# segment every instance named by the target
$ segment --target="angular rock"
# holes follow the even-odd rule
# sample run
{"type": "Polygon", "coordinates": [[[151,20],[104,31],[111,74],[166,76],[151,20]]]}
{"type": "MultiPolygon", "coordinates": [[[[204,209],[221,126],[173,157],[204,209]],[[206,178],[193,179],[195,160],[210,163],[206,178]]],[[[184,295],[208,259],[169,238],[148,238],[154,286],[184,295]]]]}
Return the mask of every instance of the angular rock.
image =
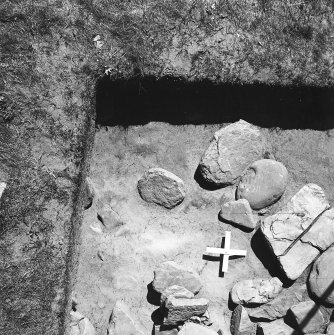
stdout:
{"type": "Polygon", "coordinates": [[[257,160],[265,157],[270,150],[267,142],[265,138],[261,133],[260,129],[243,120],[241,120],[223,128],[216,132],[208,148],[202,157],[199,166],[199,170],[204,180],[210,183],[221,187],[235,183],[248,165],[257,160]]]}
{"type": "Polygon", "coordinates": [[[217,331],[216,333],[213,329],[211,329],[205,326],[199,325],[194,323],[188,322],[182,327],[178,334],[179,335],[217,335],[217,331]]]}
{"type": "Polygon", "coordinates": [[[246,199],[242,199],[235,201],[230,201],[222,205],[221,211],[219,213],[219,217],[224,221],[231,222],[236,225],[240,226],[249,230],[253,230],[256,225],[256,221],[249,203],[246,199]]]}
{"type": "Polygon", "coordinates": [[[327,327],[326,330],[326,334],[333,335],[334,335],[334,322],[330,322],[327,327]]]}
{"type": "Polygon", "coordinates": [[[277,277],[269,279],[259,279],[245,280],[241,281],[234,285],[230,293],[231,300],[235,304],[241,304],[247,306],[247,305],[262,304],[266,303],[278,296],[278,295],[282,290],[282,283],[277,277]]]}
{"type": "Polygon", "coordinates": [[[91,323],[88,318],[87,318],[80,313],[76,311],[71,311],[70,314],[70,335],[94,335],[96,334],[94,326],[91,323]]]}
{"type": "Polygon", "coordinates": [[[161,264],[154,272],[154,279],[152,283],[154,290],[161,293],[171,286],[176,285],[183,287],[195,294],[198,293],[202,286],[199,275],[195,272],[190,270],[185,269],[173,261],[168,261],[161,264]]]}
{"type": "Polygon", "coordinates": [[[260,323],[258,323],[258,334],[261,335],[296,335],[296,331],[288,325],[285,323],[283,319],[279,319],[272,322],[260,323]]]}
{"type": "Polygon", "coordinates": [[[143,200],[149,202],[158,204],[170,209],[181,203],[185,197],[185,186],[183,181],[178,177],[172,173],[166,170],[159,168],[152,168],[145,172],[144,176],[139,180],[137,186],[139,193],[143,200]]]}
{"type": "Polygon", "coordinates": [[[194,293],[191,292],[185,288],[177,285],[173,285],[164,290],[161,295],[160,301],[161,305],[165,302],[167,298],[172,296],[176,298],[187,298],[189,299],[194,297],[194,293]]]}
{"type": "Polygon", "coordinates": [[[257,330],[256,324],[252,323],[245,308],[240,305],[238,305],[234,310],[232,314],[231,322],[231,326],[230,328],[232,335],[255,335],[256,333],[256,328],[257,330]]]}
{"type": "Polygon", "coordinates": [[[100,220],[103,225],[105,229],[109,231],[115,228],[119,228],[125,224],[119,215],[114,211],[110,208],[105,207],[105,208],[100,209],[97,214],[98,219],[100,220]]]}
{"type": "Polygon", "coordinates": [[[319,332],[325,325],[326,321],[324,316],[317,305],[313,301],[309,300],[309,301],[302,302],[298,304],[291,307],[289,311],[290,311],[293,318],[298,326],[299,330],[304,333],[312,333],[319,332]]]}
{"type": "Polygon", "coordinates": [[[93,200],[95,196],[95,190],[92,181],[89,177],[87,177],[85,183],[83,206],[85,210],[86,209],[90,208],[93,202],[93,200]]]}
{"type": "Polygon", "coordinates": [[[204,314],[207,310],[209,301],[203,298],[195,299],[182,298],[178,298],[171,296],[166,301],[164,305],[164,318],[163,325],[175,325],[179,324],[188,320],[194,316],[200,316],[204,314]]]}
{"type": "Polygon", "coordinates": [[[112,312],[110,319],[108,331],[108,335],[146,335],[146,332],[144,328],[136,318],[136,316],[132,313],[127,305],[123,301],[117,300],[112,312]]]}
{"type": "Polygon", "coordinates": [[[176,328],[168,329],[164,328],[164,327],[159,325],[155,325],[154,328],[154,335],[177,335],[179,333],[177,329],[176,328]]]}
{"type": "Polygon", "coordinates": [[[286,188],[288,181],[288,172],[284,165],[281,163],[271,159],[261,159],[251,164],[243,174],[238,185],[236,195],[237,199],[247,199],[252,209],[258,210],[266,207],[274,203],[280,199],[286,188]]]}
{"type": "Polygon", "coordinates": [[[332,224],[333,210],[328,210],[324,212],[318,220],[304,236],[287,252],[285,252],[290,246],[309,226],[316,217],[325,210],[329,208],[329,204],[323,191],[320,187],[314,184],[307,184],[298,192],[294,195],[281,211],[271,216],[266,217],[261,224],[261,231],[269,247],[277,258],[283,272],[288,279],[293,280],[297,279],[307,267],[319,254],[321,250],[326,250],[334,241],[334,225],[332,224]]]}
{"type": "Polygon", "coordinates": [[[256,308],[251,308],[247,309],[249,315],[252,321],[272,321],[276,319],[283,318],[287,313],[290,307],[299,303],[306,299],[307,294],[307,290],[306,285],[302,285],[294,288],[294,286],[282,292],[274,299],[266,304],[256,308]]]}
{"type": "MultiPolygon", "coordinates": [[[[327,305],[334,306],[334,266],[333,268],[334,260],[334,248],[333,246],[328,249],[317,259],[313,265],[308,281],[309,287],[312,294],[316,296],[320,301],[327,305]]],[[[334,215],[333,217],[332,224],[334,224],[334,215]]]]}

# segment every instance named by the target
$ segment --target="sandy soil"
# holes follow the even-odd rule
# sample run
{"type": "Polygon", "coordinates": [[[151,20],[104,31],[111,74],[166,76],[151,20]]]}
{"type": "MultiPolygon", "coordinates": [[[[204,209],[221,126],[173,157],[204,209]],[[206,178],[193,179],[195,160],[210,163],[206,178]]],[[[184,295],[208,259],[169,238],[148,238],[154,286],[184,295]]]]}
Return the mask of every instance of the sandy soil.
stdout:
{"type": "MultiPolygon", "coordinates": [[[[260,260],[266,251],[253,233],[247,233],[219,221],[218,214],[221,204],[234,198],[235,187],[211,191],[201,188],[194,179],[194,174],[201,156],[206,149],[214,133],[222,125],[174,126],[162,123],[151,123],[144,126],[136,126],[125,129],[118,127],[101,128],[96,133],[90,176],[96,192],[94,203],[85,213],[82,230],[82,241],[77,280],[74,292],[78,302],[77,309],[89,318],[97,329],[97,335],[105,335],[110,315],[116,299],[122,299],[127,303],[150,335],[158,306],[151,305],[152,299],[148,294],[148,285],[152,281],[154,268],[163,261],[172,260],[185,266],[196,269],[200,274],[203,286],[198,296],[209,298],[210,302],[209,310],[216,329],[221,328],[225,334],[229,334],[229,323],[231,312],[228,307],[228,292],[237,281],[257,277],[269,278],[271,275],[260,260]],[[187,192],[184,202],[172,210],[168,210],[157,205],[144,202],[137,193],[137,181],[147,169],[153,167],[159,167],[169,170],[184,180],[187,192]],[[220,246],[226,229],[232,231],[231,248],[248,250],[247,258],[231,259],[228,272],[223,278],[219,274],[219,261],[209,261],[203,258],[206,246],[220,246]],[[113,210],[116,225],[103,225],[97,215],[103,209],[113,210]]],[[[290,175],[289,186],[280,202],[270,209],[267,214],[277,209],[305,183],[314,182],[323,187],[330,201],[334,198],[334,177],[331,171],[334,161],[334,136],[330,133],[306,130],[263,130],[272,144],[275,157],[288,167],[290,175]]]]}

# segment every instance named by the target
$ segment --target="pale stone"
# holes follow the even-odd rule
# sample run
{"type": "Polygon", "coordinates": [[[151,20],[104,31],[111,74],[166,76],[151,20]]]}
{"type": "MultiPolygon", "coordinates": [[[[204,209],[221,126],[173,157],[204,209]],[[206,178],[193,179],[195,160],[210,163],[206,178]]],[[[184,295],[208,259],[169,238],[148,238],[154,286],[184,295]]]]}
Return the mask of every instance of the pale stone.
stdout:
{"type": "Polygon", "coordinates": [[[334,335],[334,322],[330,322],[327,327],[326,330],[326,334],[333,335],[334,335]]]}
{"type": "Polygon", "coordinates": [[[258,210],[266,207],[274,203],[280,199],[286,188],[288,181],[288,171],[282,163],[269,159],[262,159],[251,164],[246,170],[242,176],[236,192],[237,199],[247,199],[251,207],[258,210]]]}
{"type": "Polygon", "coordinates": [[[108,231],[112,231],[113,229],[117,229],[125,224],[123,220],[121,218],[115,211],[110,208],[106,207],[102,208],[103,209],[98,210],[97,216],[100,221],[104,227],[104,229],[108,231]]]}
{"type": "Polygon", "coordinates": [[[164,319],[163,324],[168,325],[175,325],[179,324],[188,320],[194,316],[200,316],[204,314],[207,310],[209,301],[203,298],[195,299],[181,298],[177,298],[171,295],[166,301],[164,305],[164,319]]]}
{"type": "Polygon", "coordinates": [[[118,300],[115,305],[112,312],[110,319],[108,331],[108,335],[146,335],[146,332],[144,328],[137,319],[135,315],[131,312],[128,306],[122,301],[118,300]]]}
{"type": "Polygon", "coordinates": [[[308,227],[317,216],[325,210],[329,208],[329,204],[323,191],[320,187],[314,184],[308,184],[295,194],[285,206],[277,213],[264,219],[261,225],[261,230],[267,242],[273,253],[277,258],[283,272],[288,279],[294,280],[298,278],[312,261],[318,256],[321,250],[326,250],[334,241],[334,226],[332,222],[333,211],[329,210],[324,213],[307,233],[285,254],[284,253],[290,246],[308,227]]]}
{"type": "Polygon", "coordinates": [[[178,335],[179,332],[178,331],[176,328],[170,329],[165,329],[164,326],[156,325],[154,327],[154,335],[178,335]]]}
{"type": "Polygon", "coordinates": [[[257,279],[245,280],[241,281],[234,285],[230,293],[231,299],[233,303],[238,304],[246,305],[263,304],[268,302],[278,296],[278,295],[282,290],[282,283],[277,277],[269,279],[257,279]]]}
{"type": "Polygon", "coordinates": [[[303,333],[312,333],[320,331],[324,326],[326,322],[324,316],[317,305],[313,301],[309,300],[309,301],[302,302],[296,305],[295,305],[290,308],[291,314],[299,328],[303,333]]]}
{"type": "Polygon", "coordinates": [[[243,306],[239,305],[233,310],[231,321],[231,326],[230,328],[232,335],[255,335],[256,333],[256,328],[257,330],[256,324],[252,323],[245,308],[243,306]]]}
{"type": "Polygon", "coordinates": [[[94,326],[91,323],[88,318],[87,318],[77,311],[71,311],[70,314],[70,335],[94,335],[96,334],[94,326]]]}
{"type": "Polygon", "coordinates": [[[216,333],[213,329],[211,329],[205,326],[199,325],[194,323],[188,322],[182,327],[178,334],[179,335],[217,335],[217,331],[216,333]]]}
{"type": "Polygon", "coordinates": [[[169,209],[174,207],[179,204],[184,200],[185,196],[185,186],[183,181],[179,177],[168,171],[160,168],[152,168],[145,172],[144,176],[139,180],[137,185],[139,193],[143,200],[161,205],[169,209]]]}
{"type": "MultiPolygon", "coordinates": [[[[333,268],[334,260],[334,248],[333,246],[328,249],[316,260],[310,273],[309,280],[309,287],[311,292],[322,302],[327,305],[334,306],[334,266],[333,268]]],[[[333,218],[332,224],[334,224],[334,216],[333,218]]]]}
{"type": "Polygon", "coordinates": [[[199,170],[203,178],[208,182],[222,187],[228,185],[234,184],[242,174],[246,167],[253,162],[266,156],[270,150],[267,142],[265,138],[261,133],[260,129],[243,120],[241,120],[223,128],[216,132],[208,148],[202,157],[199,166],[199,170]]]}
{"type": "Polygon", "coordinates": [[[296,331],[288,325],[285,323],[283,319],[279,319],[272,322],[260,323],[258,323],[258,335],[296,335],[296,331]]]}
{"type": "Polygon", "coordinates": [[[247,310],[249,315],[252,320],[257,321],[272,321],[276,319],[283,318],[291,306],[295,305],[304,300],[307,295],[307,290],[306,285],[302,285],[297,287],[294,286],[281,292],[276,298],[266,304],[256,308],[248,308],[247,310]]]}
{"type": "Polygon", "coordinates": [[[161,295],[160,301],[161,305],[166,301],[166,299],[172,296],[176,298],[187,298],[189,299],[194,297],[194,293],[191,292],[185,288],[178,285],[173,285],[164,290],[161,295]]]}
{"type": "Polygon", "coordinates": [[[230,222],[236,225],[249,230],[253,230],[256,225],[256,221],[252,212],[252,210],[247,200],[245,199],[241,199],[236,201],[230,201],[222,205],[221,212],[220,210],[219,217],[224,221],[230,222]]]}
{"type": "Polygon", "coordinates": [[[152,284],[155,291],[161,293],[169,287],[175,285],[183,287],[195,294],[198,293],[202,286],[201,284],[199,275],[194,271],[185,269],[176,263],[172,261],[168,261],[161,264],[154,272],[154,279],[152,284]]]}

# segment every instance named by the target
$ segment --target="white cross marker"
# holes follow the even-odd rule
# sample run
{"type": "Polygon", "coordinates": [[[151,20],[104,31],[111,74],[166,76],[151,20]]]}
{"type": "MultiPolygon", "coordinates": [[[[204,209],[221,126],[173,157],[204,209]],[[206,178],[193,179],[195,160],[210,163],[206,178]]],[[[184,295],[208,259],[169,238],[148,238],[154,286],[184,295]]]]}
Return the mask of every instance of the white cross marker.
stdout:
{"type": "Polygon", "coordinates": [[[207,253],[223,255],[223,261],[222,272],[227,272],[228,270],[228,265],[229,257],[233,255],[238,256],[246,256],[248,251],[244,250],[230,249],[231,236],[231,232],[226,230],[225,235],[225,243],[224,248],[221,248],[207,247],[206,250],[207,253]]]}

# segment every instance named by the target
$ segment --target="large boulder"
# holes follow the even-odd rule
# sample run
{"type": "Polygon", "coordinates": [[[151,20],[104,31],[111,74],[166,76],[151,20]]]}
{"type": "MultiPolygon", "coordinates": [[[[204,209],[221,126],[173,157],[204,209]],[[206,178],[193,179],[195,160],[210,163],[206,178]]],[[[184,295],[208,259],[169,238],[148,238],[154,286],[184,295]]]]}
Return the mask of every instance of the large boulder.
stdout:
{"type": "Polygon", "coordinates": [[[232,314],[230,331],[231,330],[231,335],[255,335],[256,333],[256,328],[257,330],[256,324],[252,323],[245,308],[243,306],[239,305],[234,309],[234,310],[232,314]]]}
{"type": "Polygon", "coordinates": [[[261,228],[262,233],[268,245],[277,259],[283,272],[288,279],[293,280],[297,279],[303,272],[323,250],[326,250],[334,241],[334,225],[332,224],[333,214],[333,210],[328,210],[329,204],[321,187],[314,184],[308,184],[295,194],[285,206],[277,213],[267,217],[262,221],[261,228]],[[290,248],[292,244],[311,224],[316,217],[323,213],[310,229],[290,248]]]}
{"type": "Polygon", "coordinates": [[[251,164],[243,174],[238,185],[236,195],[237,199],[247,199],[252,209],[258,210],[266,207],[274,203],[280,199],[286,188],[288,181],[288,172],[284,165],[281,163],[271,159],[261,159],[251,164]]]}
{"type": "Polygon", "coordinates": [[[122,301],[118,299],[114,307],[110,318],[108,331],[108,335],[146,335],[147,332],[136,317],[130,310],[130,308],[122,301]]]}
{"type": "Polygon", "coordinates": [[[258,335],[297,335],[296,331],[288,325],[285,323],[283,319],[279,319],[272,322],[270,322],[258,323],[258,335]]]}
{"type": "Polygon", "coordinates": [[[300,286],[294,286],[287,289],[280,293],[276,298],[264,305],[254,308],[248,308],[247,310],[251,320],[258,321],[273,321],[273,320],[285,317],[290,307],[299,303],[306,299],[307,293],[307,289],[305,284],[300,286]]]}
{"type": "Polygon", "coordinates": [[[184,200],[185,196],[185,186],[183,181],[179,177],[168,171],[160,168],[152,168],[145,172],[144,176],[139,180],[137,186],[139,193],[143,200],[161,205],[169,209],[174,207],[179,204],[184,200]]]}
{"type": "Polygon", "coordinates": [[[247,166],[253,162],[266,156],[270,149],[266,140],[259,128],[250,124],[243,120],[241,120],[223,128],[216,132],[208,148],[202,157],[199,166],[199,170],[204,180],[211,184],[222,187],[228,185],[234,184],[241,175],[247,166]]]}
{"type": "Polygon", "coordinates": [[[302,302],[298,304],[291,307],[290,309],[291,315],[298,326],[299,330],[303,333],[313,333],[320,332],[324,327],[326,323],[325,317],[317,305],[313,301],[309,300],[309,301],[302,302]]]}
{"type": "Polygon", "coordinates": [[[219,214],[220,219],[226,222],[231,223],[245,229],[249,230],[253,230],[256,225],[256,220],[252,212],[249,202],[245,199],[241,199],[236,201],[230,201],[223,204],[219,214]]]}
{"type": "Polygon", "coordinates": [[[188,322],[182,327],[178,334],[179,335],[217,335],[217,331],[216,333],[214,330],[207,327],[190,322],[188,322]]]}
{"type": "Polygon", "coordinates": [[[194,316],[200,316],[204,314],[207,310],[209,301],[203,298],[195,299],[181,298],[177,298],[171,295],[165,302],[163,309],[164,313],[164,317],[163,324],[166,325],[176,325],[184,322],[188,320],[194,316]]]}
{"type": "Polygon", "coordinates": [[[269,279],[258,279],[244,280],[239,282],[234,285],[230,293],[231,300],[235,304],[250,305],[263,304],[268,302],[278,296],[278,295],[282,290],[282,283],[277,277],[269,279]]]}
{"type": "Polygon", "coordinates": [[[199,275],[194,271],[185,269],[173,261],[168,261],[161,264],[154,272],[154,279],[152,285],[155,291],[162,294],[165,290],[171,286],[176,285],[183,287],[195,294],[198,293],[202,286],[199,275]]]}
{"type": "MultiPolygon", "coordinates": [[[[333,268],[334,260],[334,247],[332,246],[327,250],[316,260],[310,273],[308,284],[309,283],[310,292],[314,295],[322,302],[329,305],[334,306],[334,266],[333,268]]],[[[334,214],[333,219],[332,224],[334,224],[334,214]]]]}

